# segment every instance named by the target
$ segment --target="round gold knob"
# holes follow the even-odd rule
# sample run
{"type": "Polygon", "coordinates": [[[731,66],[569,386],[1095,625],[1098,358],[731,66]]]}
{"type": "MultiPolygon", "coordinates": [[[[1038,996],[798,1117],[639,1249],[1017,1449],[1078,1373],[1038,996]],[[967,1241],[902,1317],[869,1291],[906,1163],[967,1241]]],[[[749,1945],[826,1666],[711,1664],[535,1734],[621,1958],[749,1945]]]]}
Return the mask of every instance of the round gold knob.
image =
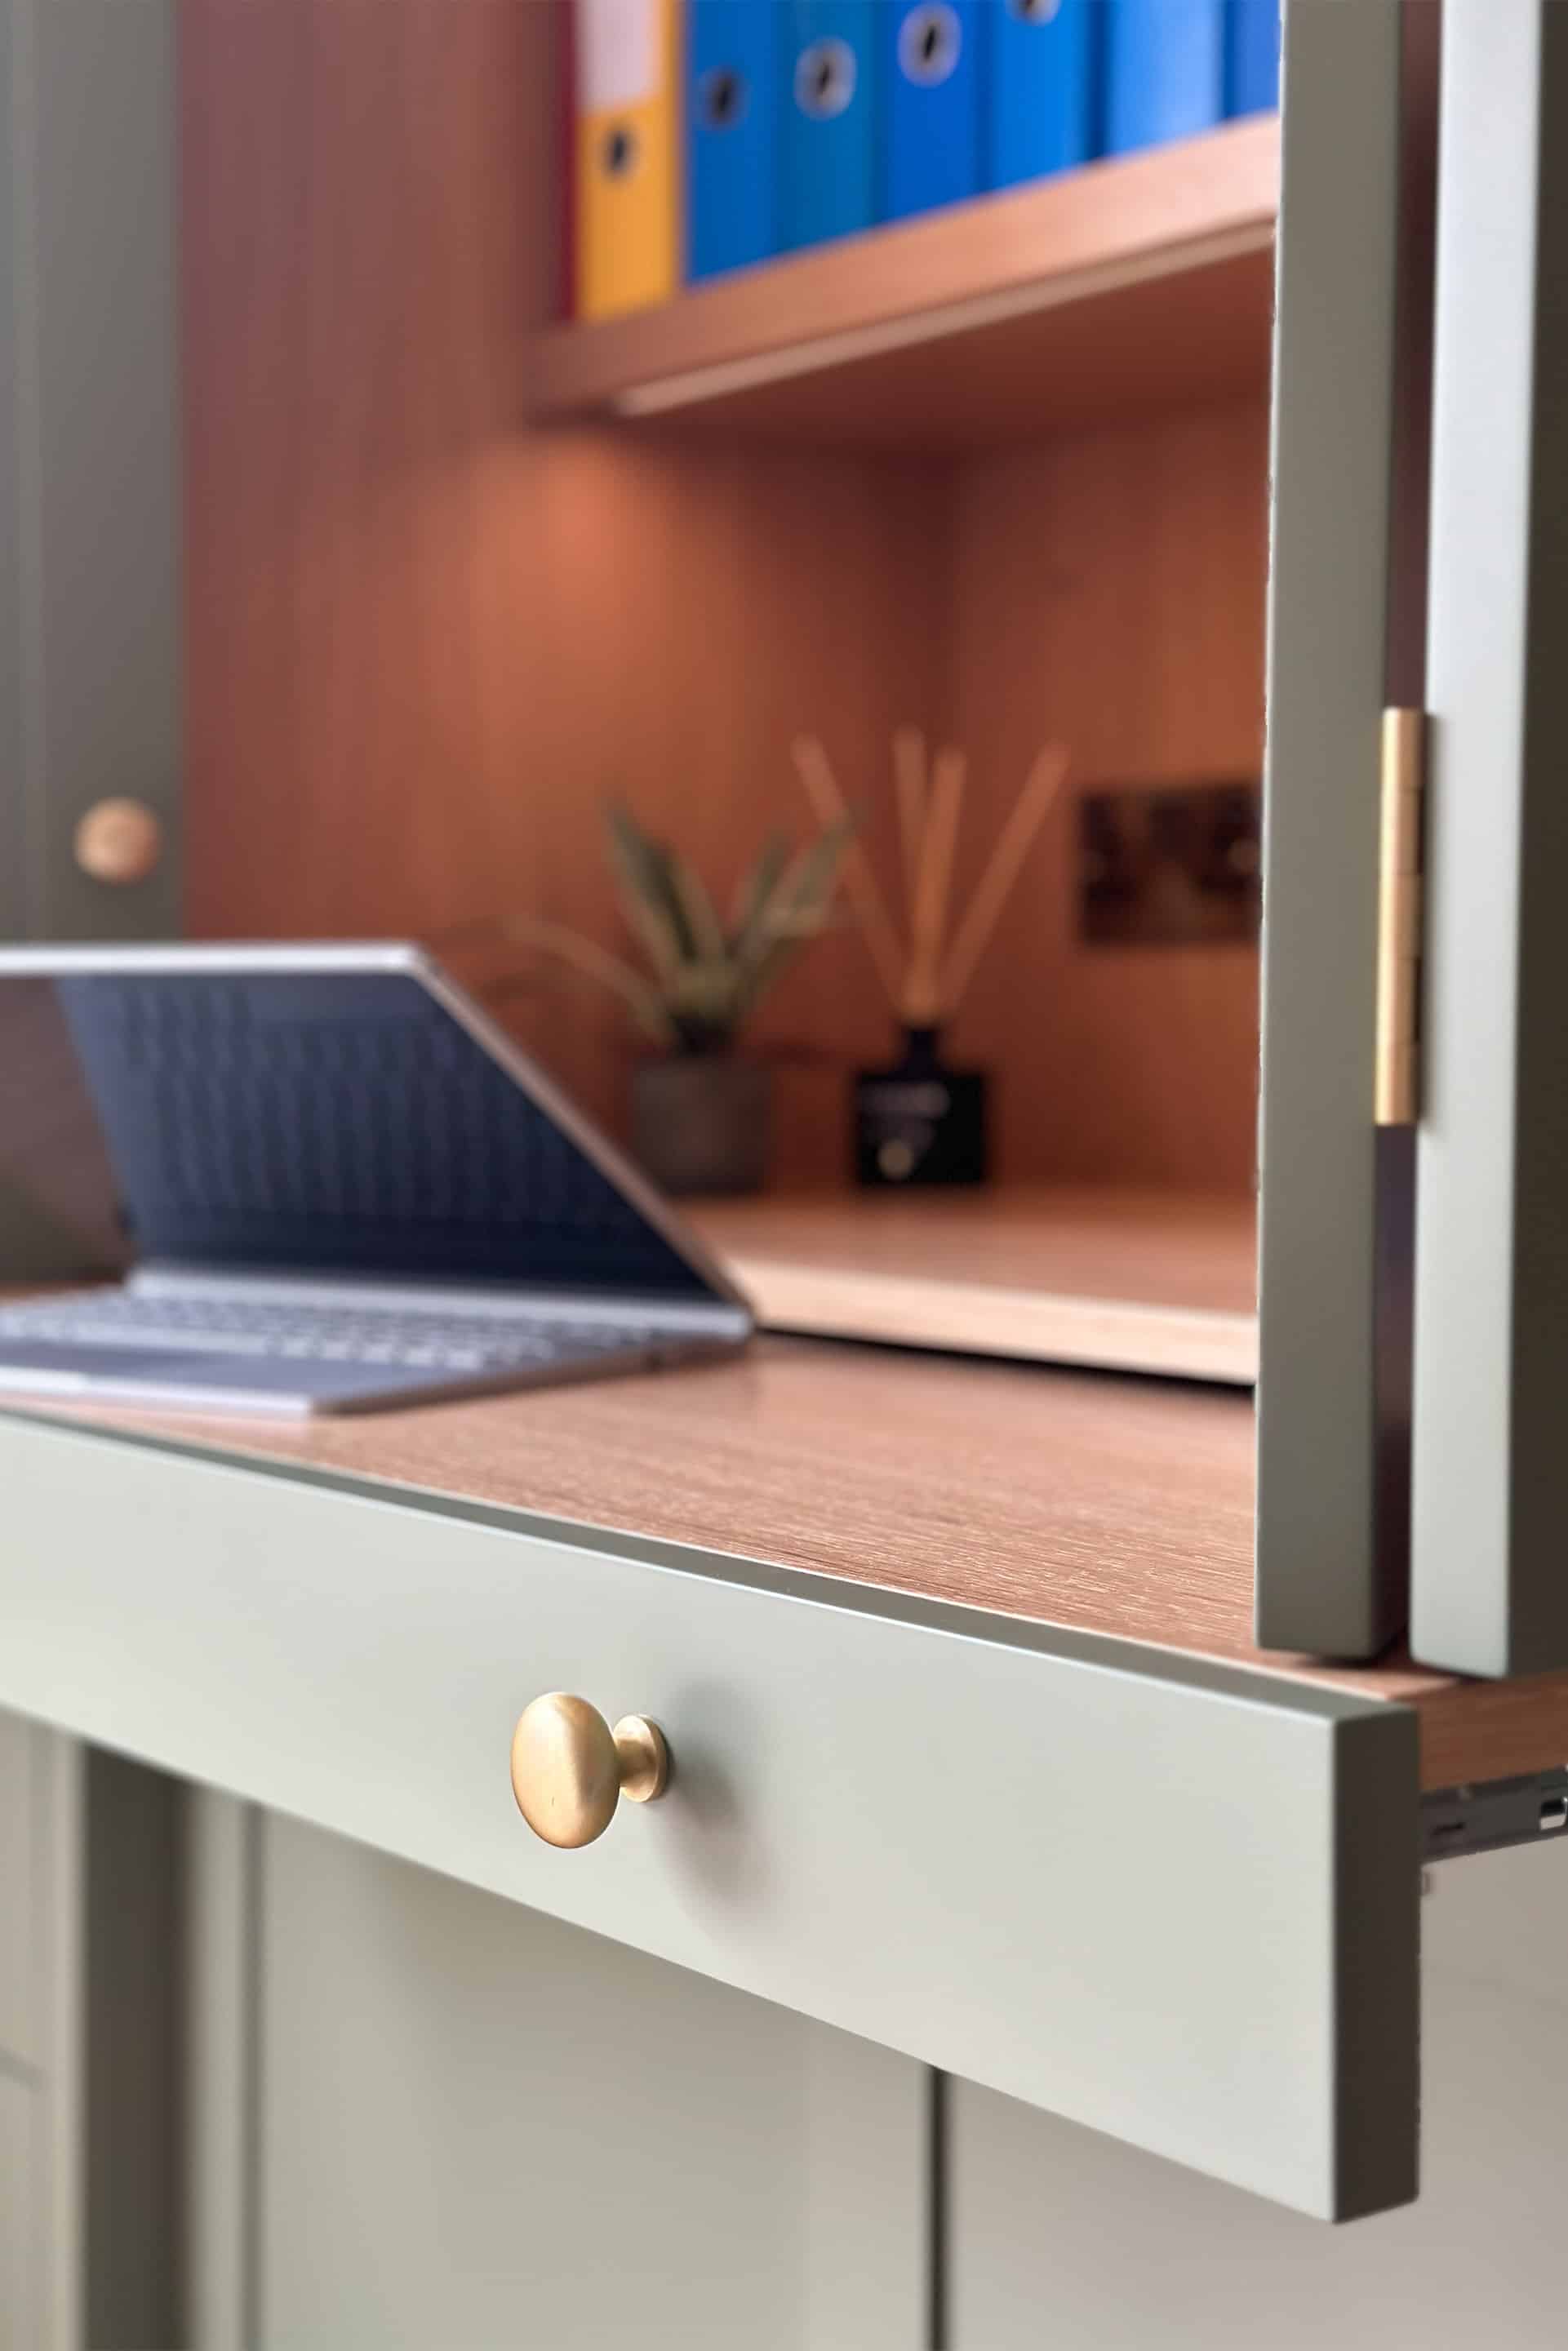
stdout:
{"type": "Polygon", "coordinates": [[[162,852],[162,831],[159,817],[141,801],[127,798],[110,798],[98,802],[80,818],[74,834],[74,853],[78,869],[91,879],[110,885],[128,885],[145,880],[156,869],[162,852]]]}
{"type": "Polygon", "coordinates": [[[643,1803],[663,1795],[669,1775],[669,1754],[664,1736],[657,1725],[641,1715],[625,1716],[611,1729],[601,1715],[580,1697],[555,1691],[534,1699],[518,1719],[511,1747],[511,1780],[516,1801],[529,1826],[546,1842],[561,1848],[580,1847],[597,1839],[612,1823],[621,1796],[643,1803]]]}

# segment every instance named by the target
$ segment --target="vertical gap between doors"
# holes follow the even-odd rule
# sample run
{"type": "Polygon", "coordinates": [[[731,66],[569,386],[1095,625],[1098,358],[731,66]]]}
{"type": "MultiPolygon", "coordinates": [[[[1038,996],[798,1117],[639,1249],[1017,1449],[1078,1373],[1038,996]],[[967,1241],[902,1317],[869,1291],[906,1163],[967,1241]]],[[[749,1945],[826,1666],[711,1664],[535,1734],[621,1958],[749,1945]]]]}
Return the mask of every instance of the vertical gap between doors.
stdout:
{"type": "Polygon", "coordinates": [[[928,2205],[927,2220],[928,2261],[927,2351],[952,2351],[950,2327],[950,2245],[949,2177],[950,2076],[935,2069],[929,2074],[928,2103],[928,2205]]]}

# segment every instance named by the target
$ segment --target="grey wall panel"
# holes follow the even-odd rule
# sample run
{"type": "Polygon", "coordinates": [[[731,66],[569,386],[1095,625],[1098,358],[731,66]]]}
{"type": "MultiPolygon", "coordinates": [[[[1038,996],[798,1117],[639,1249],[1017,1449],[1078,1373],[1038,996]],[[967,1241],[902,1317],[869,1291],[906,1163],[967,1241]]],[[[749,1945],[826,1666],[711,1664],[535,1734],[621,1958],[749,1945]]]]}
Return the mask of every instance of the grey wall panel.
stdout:
{"type": "Polygon", "coordinates": [[[1568,1370],[1568,1061],[1563,1044],[1568,994],[1568,11],[1538,0],[1448,0],[1441,125],[1429,641],[1431,764],[1427,811],[1424,1110],[1418,1156],[1420,1217],[1416,1311],[1412,1643],[1425,1661],[1495,1676],[1568,1667],[1568,1576],[1563,1565],[1568,1474],[1563,1420],[1568,1370]]]}
{"type": "Polygon", "coordinates": [[[1285,14],[1282,205],[1280,232],[1265,788],[1257,1627],[1263,1645],[1348,1656],[1372,1655],[1399,1626],[1404,1599],[1381,1577],[1377,1541],[1377,1155],[1373,1110],[1379,732],[1385,689],[1399,171],[1400,25],[1397,0],[1293,0],[1285,14]]]}
{"type": "Polygon", "coordinates": [[[1414,2192],[1416,1752],[1414,1714],[1289,1680],[622,1538],[385,1499],[22,1419],[0,1419],[9,1538],[0,1559],[0,1698],[141,1757],[364,1840],[1321,2214],[1343,2217],[1414,2192]],[[585,1855],[553,1854],[519,1824],[507,1776],[510,1728],[522,1703],[548,1687],[576,1687],[610,1709],[649,1708],[670,1731],[677,1772],[668,1801],[623,1819],[585,1855]]]}

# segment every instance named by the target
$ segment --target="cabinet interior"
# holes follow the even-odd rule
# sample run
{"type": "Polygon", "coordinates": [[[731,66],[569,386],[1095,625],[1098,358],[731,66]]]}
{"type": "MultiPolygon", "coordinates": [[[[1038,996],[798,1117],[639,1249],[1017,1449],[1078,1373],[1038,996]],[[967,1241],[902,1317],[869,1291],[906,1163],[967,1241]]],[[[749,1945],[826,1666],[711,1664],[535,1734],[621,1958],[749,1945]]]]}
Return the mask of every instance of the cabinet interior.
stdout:
{"type": "MultiPolygon", "coordinates": [[[[1268,318],[1256,261],[1193,272],[1190,320],[1174,276],[1139,312],[1092,305],[1059,335],[943,345],[936,381],[967,383],[965,402],[933,400],[929,435],[868,436],[864,374],[738,413],[724,401],[646,418],[532,423],[558,293],[555,8],[407,6],[369,14],[286,0],[277,7],[187,10],[181,18],[189,676],[188,924],[193,935],[417,935],[492,1001],[505,978],[507,1022],[611,1131],[622,1131],[631,1046],[616,1002],[484,931],[515,911],[623,944],[601,844],[601,803],[619,795],[725,888],[772,822],[809,823],[789,749],[799,731],[821,737],[883,874],[898,870],[890,737],[908,721],[970,756],[960,897],[1043,740],[1069,743],[1074,764],[947,1040],[953,1059],[992,1070],[998,1184],[1249,1199],[1254,1159],[1259,975],[1254,946],[1087,946],[1077,935],[1077,798],[1090,788],[1256,778],[1260,768],[1267,531],[1268,318]],[[1096,314],[1104,336],[1147,340],[1141,396],[1063,402],[1052,364],[1092,344],[1096,314]],[[1040,371],[1039,433],[1021,369],[1040,371]],[[1220,352],[1195,377],[1193,345],[1220,352]]],[[[775,1186],[789,1196],[845,1186],[848,1068],[888,1061],[894,1033],[860,936],[846,928],[815,945],[761,1017],[756,1041],[779,1060],[775,1186]]],[[[1200,141],[1181,162],[1185,186],[1205,171],[1200,141]]]]}

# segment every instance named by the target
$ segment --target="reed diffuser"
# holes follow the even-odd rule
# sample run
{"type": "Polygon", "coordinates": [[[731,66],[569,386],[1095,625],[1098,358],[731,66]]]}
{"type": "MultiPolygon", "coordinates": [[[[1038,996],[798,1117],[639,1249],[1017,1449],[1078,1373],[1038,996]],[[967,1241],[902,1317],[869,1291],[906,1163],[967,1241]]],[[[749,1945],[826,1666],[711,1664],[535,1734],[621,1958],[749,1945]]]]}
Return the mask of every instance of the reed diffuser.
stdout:
{"type": "MultiPolygon", "coordinates": [[[[902,1029],[901,1057],[887,1068],[858,1071],[854,1081],[853,1161],[857,1182],[872,1186],[975,1184],[988,1174],[988,1081],[983,1070],[953,1068],[943,1060],[940,1036],[963,999],[1041,824],[1066,776],[1069,755],[1059,744],[1040,751],[968,904],[948,937],[952,871],[967,783],[967,761],[956,749],[941,749],[931,761],[920,731],[905,727],[893,740],[905,921],[902,935],[860,840],[850,838],[841,866],[845,888],[891,1008],[902,1029]]],[[[803,737],[792,747],[795,764],[819,821],[843,826],[846,806],[821,743],[803,737]]]]}

